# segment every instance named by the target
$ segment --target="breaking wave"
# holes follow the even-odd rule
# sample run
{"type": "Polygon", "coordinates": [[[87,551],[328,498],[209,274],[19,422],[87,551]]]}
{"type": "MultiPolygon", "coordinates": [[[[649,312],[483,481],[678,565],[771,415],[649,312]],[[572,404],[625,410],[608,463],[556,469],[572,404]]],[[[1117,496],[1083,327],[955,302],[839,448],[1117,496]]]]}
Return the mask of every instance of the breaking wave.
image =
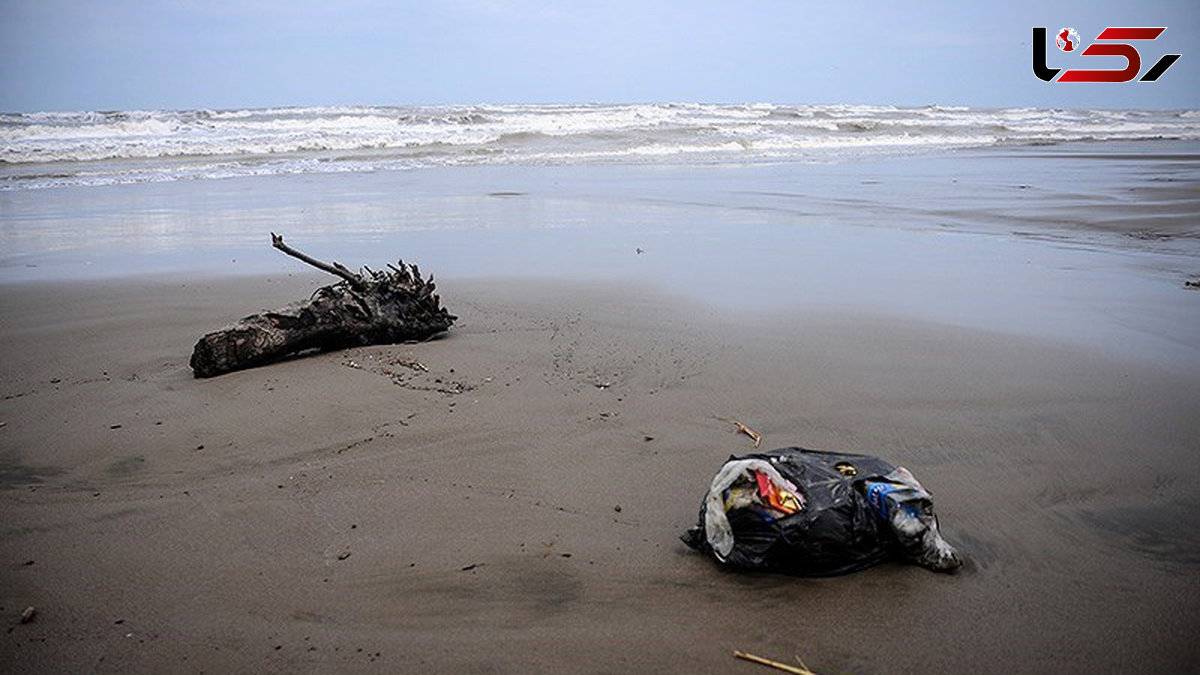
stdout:
{"type": "Polygon", "coordinates": [[[349,106],[278,108],[243,110],[37,112],[0,114],[0,190],[296,173],[381,170],[462,164],[527,163],[807,160],[994,146],[1043,145],[1067,142],[1160,139],[1200,140],[1200,111],[1073,110],[1023,108],[989,109],[934,105],[919,107],[840,105],[789,106],[764,104],[724,105],[669,103],[629,105],[492,105],[425,107],[349,106]]]}

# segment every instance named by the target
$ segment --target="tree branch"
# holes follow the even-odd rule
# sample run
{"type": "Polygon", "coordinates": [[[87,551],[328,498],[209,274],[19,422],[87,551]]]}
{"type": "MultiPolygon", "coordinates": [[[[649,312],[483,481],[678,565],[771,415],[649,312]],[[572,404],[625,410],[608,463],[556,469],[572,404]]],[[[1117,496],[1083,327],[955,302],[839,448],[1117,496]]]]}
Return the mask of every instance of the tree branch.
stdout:
{"type": "Polygon", "coordinates": [[[364,285],[361,276],[353,273],[339,263],[335,262],[329,264],[311,257],[285,244],[282,235],[278,235],[272,232],[271,235],[273,247],[314,267],[326,272],[343,278],[355,288],[360,288],[364,285]]]}

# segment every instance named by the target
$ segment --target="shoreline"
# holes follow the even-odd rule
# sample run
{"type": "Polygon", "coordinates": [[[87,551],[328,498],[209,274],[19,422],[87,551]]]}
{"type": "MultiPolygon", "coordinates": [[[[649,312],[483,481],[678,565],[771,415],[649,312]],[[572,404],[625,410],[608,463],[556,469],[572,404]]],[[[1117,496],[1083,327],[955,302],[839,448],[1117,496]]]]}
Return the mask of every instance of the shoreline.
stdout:
{"type": "Polygon", "coordinates": [[[379,268],[399,257],[416,260],[442,280],[534,279],[547,283],[620,283],[701,303],[706,311],[781,314],[828,312],[890,316],[987,331],[1049,339],[1173,369],[1200,370],[1200,332],[1195,331],[1197,293],[1184,284],[1200,275],[1200,163],[1194,142],[1102,144],[1064,154],[1061,149],[954,153],[817,165],[685,166],[458,167],[372,174],[306,175],[57,190],[52,202],[43,195],[0,193],[7,256],[0,260],[0,286],[56,279],[87,283],[128,277],[199,279],[256,276],[287,278],[308,271],[267,246],[267,232],[281,231],[295,246],[319,258],[379,268]]]}
{"type": "MultiPolygon", "coordinates": [[[[714,236],[714,229],[830,227],[855,230],[1000,236],[1194,258],[1200,254],[1200,141],[1082,143],[1068,151],[1043,147],[971,149],[826,162],[791,161],[725,164],[471,165],[339,174],[304,174],[0,191],[0,241],[7,245],[0,261],[0,283],[56,278],[119,278],[130,274],[184,272],[199,276],[271,273],[289,270],[261,248],[267,232],[276,230],[348,258],[369,259],[383,244],[398,251],[411,250],[448,276],[476,275],[447,249],[461,236],[486,237],[511,264],[489,264],[483,274],[511,276],[539,266],[519,249],[555,232],[613,231],[630,241],[666,230],[683,235],[714,236]]],[[[472,255],[472,266],[488,262],[472,255]]]]}

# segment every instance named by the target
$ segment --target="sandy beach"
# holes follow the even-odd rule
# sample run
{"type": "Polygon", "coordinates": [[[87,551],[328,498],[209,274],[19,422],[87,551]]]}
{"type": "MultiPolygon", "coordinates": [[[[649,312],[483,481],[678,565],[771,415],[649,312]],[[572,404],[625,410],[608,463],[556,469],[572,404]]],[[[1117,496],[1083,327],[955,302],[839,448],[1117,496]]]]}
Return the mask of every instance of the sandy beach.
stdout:
{"type": "Polygon", "coordinates": [[[9,672],[767,672],[731,658],[735,648],[790,662],[797,653],[818,673],[998,673],[1187,672],[1200,656],[1194,635],[1200,623],[1200,503],[1192,486],[1200,476],[1200,293],[1182,285],[1197,271],[1196,155],[1188,145],[1153,148],[1100,156],[933,157],[828,166],[501,168],[174,183],[5,194],[0,387],[0,614],[8,618],[0,649],[9,672]],[[933,493],[945,536],[967,556],[967,568],[951,577],[896,563],[828,580],[730,573],[680,543],[715,469],[752,446],[717,417],[737,418],[762,432],[765,447],[797,446],[877,454],[912,470],[933,493]],[[265,232],[283,222],[292,244],[354,266],[402,255],[433,271],[457,325],[440,340],[322,354],[207,380],[194,380],[186,362],[197,337],[249,313],[302,298],[327,280],[266,248],[265,232]],[[1086,164],[1097,178],[1085,188],[1064,169],[1086,164]],[[38,610],[32,623],[17,623],[26,606],[38,610]]]}

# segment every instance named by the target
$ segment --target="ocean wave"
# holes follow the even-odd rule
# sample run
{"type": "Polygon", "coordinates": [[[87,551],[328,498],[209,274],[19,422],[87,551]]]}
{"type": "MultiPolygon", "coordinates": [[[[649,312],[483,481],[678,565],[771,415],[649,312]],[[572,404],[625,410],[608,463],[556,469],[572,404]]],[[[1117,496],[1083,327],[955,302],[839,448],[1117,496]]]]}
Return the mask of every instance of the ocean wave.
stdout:
{"type": "Polygon", "coordinates": [[[971,108],[962,106],[790,105],[757,103],[728,105],[675,102],[658,104],[594,105],[346,106],[216,110],[158,111],[154,110],[0,113],[0,189],[182,180],[291,173],[375,170],[458,164],[623,161],[798,159],[912,152],[936,148],[1031,145],[1069,142],[1200,138],[1200,111],[1079,110],[1027,108],[971,108]]]}
{"type": "Polygon", "coordinates": [[[854,132],[863,132],[875,130],[886,123],[880,120],[861,119],[863,120],[850,120],[837,122],[835,126],[838,130],[854,132]]]}

